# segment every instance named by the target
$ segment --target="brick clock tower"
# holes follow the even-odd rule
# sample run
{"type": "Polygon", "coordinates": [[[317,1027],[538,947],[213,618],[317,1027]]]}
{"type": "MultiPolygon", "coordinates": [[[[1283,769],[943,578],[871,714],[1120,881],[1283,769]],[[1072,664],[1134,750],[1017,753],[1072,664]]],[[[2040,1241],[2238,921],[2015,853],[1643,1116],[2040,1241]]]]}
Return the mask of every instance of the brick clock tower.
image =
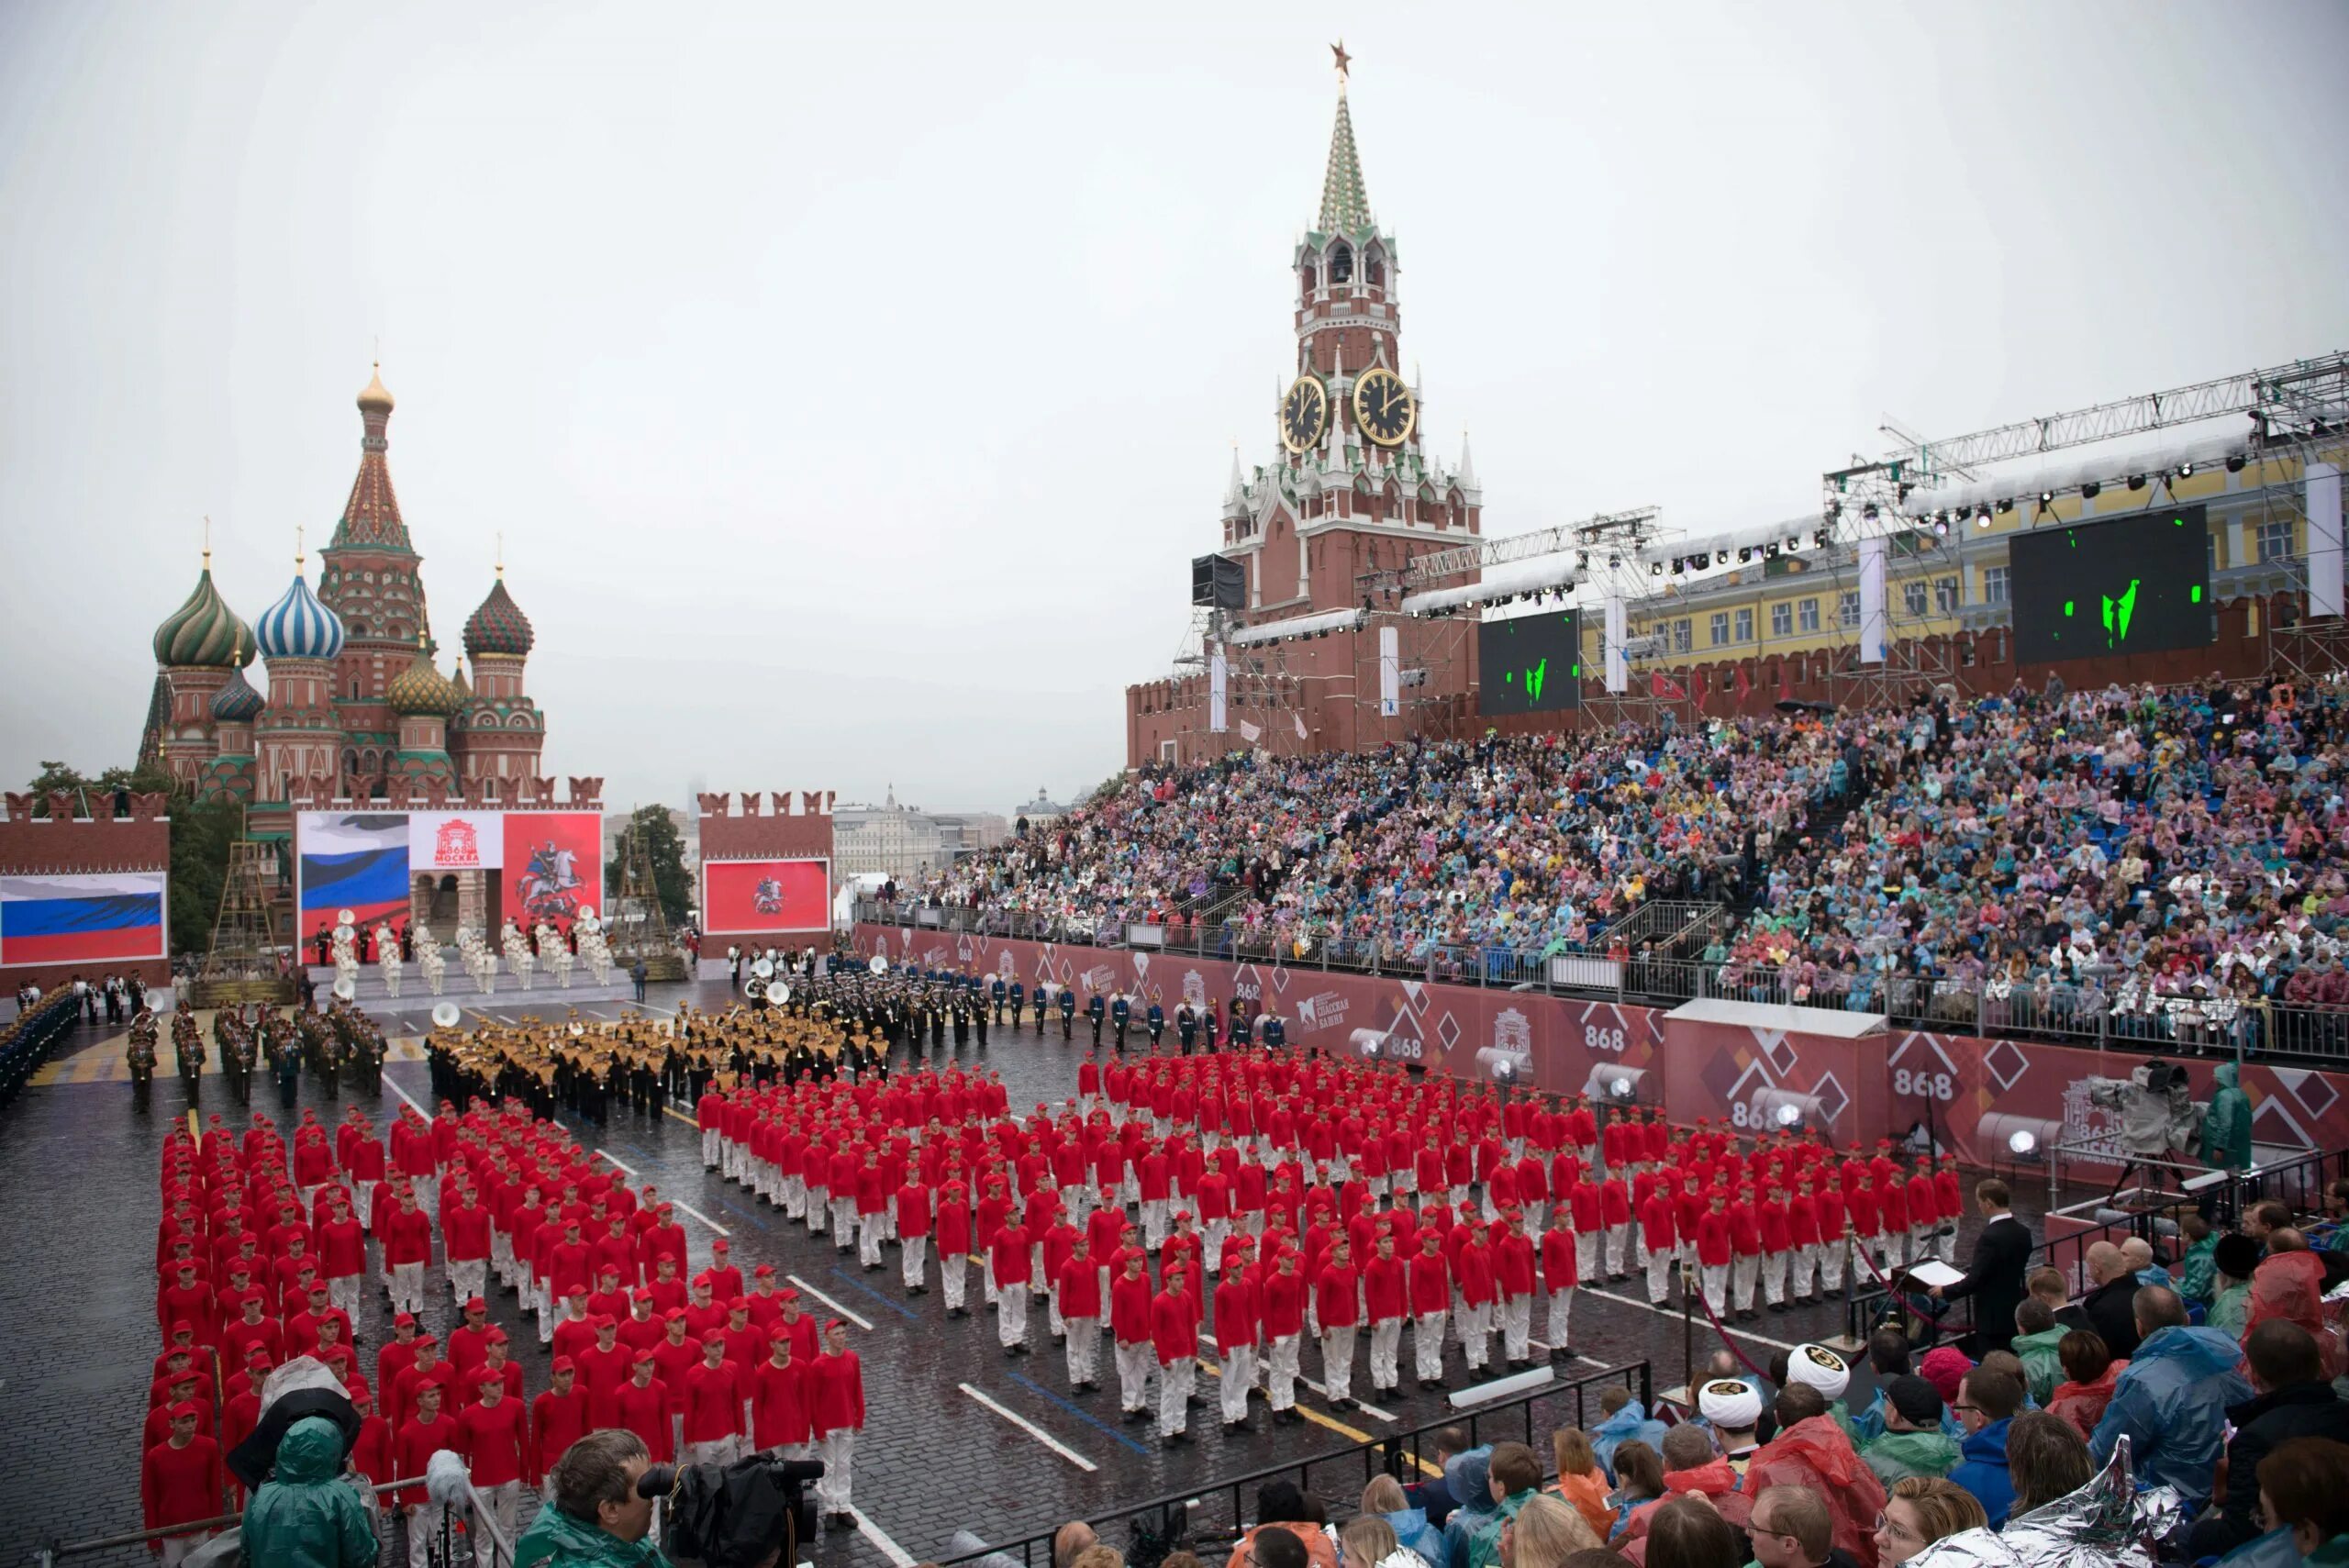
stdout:
{"type": "Polygon", "coordinates": [[[1290,254],[1295,348],[1268,429],[1267,461],[1245,470],[1236,450],[1222,503],[1219,552],[1245,569],[1244,607],[1227,618],[1225,728],[1214,728],[1211,646],[1199,664],[1173,678],[1127,688],[1129,765],[1258,747],[1282,753],[1367,748],[1412,735],[1464,732],[1474,707],[1474,624],[1464,619],[1420,620],[1400,614],[1397,596],[1365,590],[1365,575],[1399,569],[1419,555],[1467,543],[1481,532],[1481,494],[1463,434],[1458,464],[1448,468],[1425,450],[1426,410],[1415,370],[1400,355],[1399,262],[1396,239],[1379,227],[1369,205],[1345,89],[1348,56],[1338,47],[1339,91],[1318,217],[1290,254]],[[1397,695],[1385,700],[1391,673],[1397,695]]]}

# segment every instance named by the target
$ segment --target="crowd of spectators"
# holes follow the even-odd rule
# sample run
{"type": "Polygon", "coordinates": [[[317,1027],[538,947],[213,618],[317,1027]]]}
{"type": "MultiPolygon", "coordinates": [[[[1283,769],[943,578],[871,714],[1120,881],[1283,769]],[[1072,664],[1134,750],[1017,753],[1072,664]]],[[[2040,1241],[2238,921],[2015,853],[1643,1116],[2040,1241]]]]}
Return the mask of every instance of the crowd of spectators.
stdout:
{"type": "MultiPolygon", "coordinates": [[[[1518,1442],[1478,1443],[1458,1427],[1435,1433],[1426,1479],[1376,1475],[1351,1506],[1330,1506],[1286,1479],[1264,1486],[1227,1568],[1980,1568],[1983,1564],[2219,1562],[2236,1568],[2349,1563],[2349,1356],[2332,1289],[2349,1281],[2349,1181],[2335,1182],[2321,1214],[2299,1218],[2275,1201],[2254,1205],[2235,1228],[2189,1227],[2166,1262],[2142,1238],[2092,1249],[2083,1292],[2054,1267],[2031,1271],[2008,1348],[1985,1332],[1965,1349],[1880,1328],[1855,1365],[1820,1346],[1788,1347],[1758,1371],[1721,1350],[1695,1382],[1693,1407],[1652,1412],[1621,1385],[1604,1389],[1597,1425],[1557,1429],[1546,1457],[1518,1442]],[[2222,1326],[2212,1312],[2232,1292],[2248,1305],[2222,1326]]],[[[1054,1568],[1122,1568],[1079,1553],[1110,1551],[1083,1525],[1055,1538],[1054,1568]]]]}
{"type": "Polygon", "coordinates": [[[1941,695],[1894,710],[1591,728],[1572,734],[1409,743],[1365,753],[1286,758],[1245,751],[1198,766],[1148,769],[1065,817],[950,867],[915,892],[916,900],[1014,932],[1117,941],[1129,922],[1169,927],[1170,945],[1235,955],[1512,979],[1562,952],[1629,958],[1632,989],[1836,1006],[2010,1033],[2104,1033],[2257,1050],[2335,1027],[2349,1040],[2349,801],[2343,801],[2349,692],[2243,684],[2068,692],[2054,684],[1968,703],[1941,695]],[[1729,917],[1678,953],[1609,935],[1642,902],[1670,895],[1720,902],[1729,917]],[[2293,1039],[2277,1039],[2277,1008],[2305,1009],[2293,1039]]]}

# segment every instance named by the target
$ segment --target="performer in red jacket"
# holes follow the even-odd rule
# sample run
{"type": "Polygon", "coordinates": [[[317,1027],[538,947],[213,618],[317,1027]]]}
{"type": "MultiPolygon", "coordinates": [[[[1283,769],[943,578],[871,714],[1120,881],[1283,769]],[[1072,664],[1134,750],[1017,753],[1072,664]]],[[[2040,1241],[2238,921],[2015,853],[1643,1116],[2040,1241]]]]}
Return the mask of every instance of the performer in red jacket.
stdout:
{"type": "Polygon", "coordinates": [[[1409,1261],[1408,1274],[1415,1351],[1415,1370],[1420,1388],[1442,1386],[1443,1341],[1451,1299],[1450,1271],[1442,1249],[1443,1237],[1438,1227],[1431,1225],[1419,1231],[1422,1251],[1409,1261]]]}
{"type": "Polygon", "coordinates": [[[1219,1396],[1223,1424],[1227,1429],[1244,1429],[1247,1424],[1247,1401],[1255,1374],[1258,1313],[1254,1284],[1245,1265],[1246,1245],[1236,1238],[1226,1243],[1221,1259],[1220,1282],[1214,1292],[1214,1325],[1220,1366],[1219,1396]]]}
{"type": "Polygon", "coordinates": [[[796,1360],[791,1334],[777,1329],[771,1336],[768,1358],[758,1364],[751,1378],[752,1439],[759,1451],[779,1457],[800,1460],[813,1457],[807,1369],[796,1360]]]}
{"type": "Polygon", "coordinates": [[[1350,1402],[1353,1356],[1359,1320],[1360,1274],[1352,1262],[1350,1244],[1342,1236],[1332,1241],[1327,1261],[1318,1273],[1315,1295],[1316,1314],[1319,1324],[1324,1390],[1330,1406],[1341,1409],[1350,1402]]]}
{"type": "Polygon", "coordinates": [[[505,1378],[497,1372],[484,1370],[477,1385],[479,1395],[456,1418],[458,1451],[466,1459],[473,1485],[487,1506],[487,1512],[508,1544],[516,1539],[517,1517],[523,1483],[535,1468],[530,1448],[530,1424],[522,1402],[507,1397],[505,1378]]]}
{"type": "Polygon", "coordinates": [[[1570,1319],[1573,1297],[1578,1283],[1578,1249],[1575,1233],[1563,1223],[1565,1217],[1561,1211],[1562,1223],[1543,1232],[1541,1248],[1543,1287],[1549,1298],[1547,1328],[1552,1360],[1570,1360],[1575,1353],[1570,1347],[1570,1319]]]}
{"type": "MultiPolygon", "coordinates": [[[[192,1401],[169,1407],[169,1436],[147,1450],[142,1461],[140,1486],[144,1529],[158,1529],[215,1517],[222,1512],[226,1479],[221,1452],[215,1439],[198,1433],[198,1410],[192,1401]]],[[[166,1568],[174,1568],[191,1551],[211,1538],[212,1530],[198,1530],[165,1537],[149,1543],[166,1568]]]]}
{"type": "Polygon", "coordinates": [[[810,1376],[812,1425],[818,1440],[826,1474],[816,1484],[818,1507],[828,1518],[845,1521],[849,1517],[854,1442],[865,1421],[865,1407],[860,1359],[848,1346],[846,1324],[834,1318],[824,1325],[825,1352],[818,1357],[810,1376]]]}
{"type": "Polygon", "coordinates": [[[727,1465],[737,1459],[745,1395],[735,1364],[725,1359],[726,1340],[722,1330],[711,1329],[702,1338],[703,1359],[685,1373],[684,1383],[683,1462],[727,1465]]]}
{"type": "Polygon", "coordinates": [[[1298,1374],[1300,1341],[1304,1330],[1308,1282],[1297,1271],[1300,1255],[1291,1248],[1279,1251],[1273,1273],[1264,1279],[1262,1306],[1264,1339],[1267,1345],[1267,1395],[1274,1422],[1293,1425],[1303,1419],[1295,1413],[1295,1385],[1298,1374]]]}
{"type": "Polygon", "coordinates": [[[534,1486],[542,1483],[546,1473],[578,1439],[598,1426],[622,1427],[617,1397],[613,1400],[611,1418],[600,1421],[591,1419],[587,1395],[577,1387],[575,1367],[570,1357],[558,1357],[552,1362],[550,1390],[540,1394],[532,1403],[531,1472],[528,1478],[534,1486]]]}
{"type": "Polygon", "coordinates": [[[1111,1282],[1111,1325],[1124,1420],[1131,1422],[1148,1418],[1147,1387],[1153,1353],[1153,1296],[1152,1284],[1144,1269],[1144,1255],[1138,1249],[1125,1253],[1120,1273],[1111,1282]]]}
{"type": "Polygon", "coordinates": [[[1152,1342],[1160,1374],[1159,1432],[1163,1442],[1170,1446],[1186,1441],[1187,1401],[1196,1380],[1197,1350],[1195,1324],[1182,1262],[1178,1261],[1168,1266],[1164,1284],[1152,1303],[1152,1342]]]}
{"type": "Polygon", "coordinates": [[[1364,1302],[1371,1333],[1369,1356],[1370,1374],[1374,1393],[1389,1393],[1399,1389],[1398,1347],[1408,1296],[1408,1273],[1404,1262],[1397,1256],[1392,1227],[1383,1222],[1377,1226],[1374,1255],[1363,1272],[1364,1302]]]}
{"type": "Polygon", "coordinates": [[[1055,1306],[1063,1325],[1070,1385],[1076,1392],[1090,1392],[1098,1387],[1097,1378],[1102,1302],[1098,1269],[1084,1236],[1072,1230],[1067,1253],[1058,1273],[1055,1306]]]}

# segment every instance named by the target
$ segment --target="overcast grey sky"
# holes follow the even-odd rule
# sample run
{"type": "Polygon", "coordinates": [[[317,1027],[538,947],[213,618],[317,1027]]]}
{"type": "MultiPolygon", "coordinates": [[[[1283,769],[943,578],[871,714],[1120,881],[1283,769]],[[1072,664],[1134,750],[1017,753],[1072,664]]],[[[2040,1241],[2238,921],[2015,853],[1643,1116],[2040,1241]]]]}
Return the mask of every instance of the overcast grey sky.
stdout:
{"type": "Polygon", "coordinates": [[[1652,502],[1690,531],[1796,514],[1887,412],[1938,436],[2349,345],[2348,6],[2310,4],[1187,6],[1181,19],[1099,6],[6,4],[0,4],[0,779],[15,786],[51,755],[92,769],[130,758],[152,673],[149,633],[192,584],[207,512],[222,591],[250,621],[288,582],[296,524],[324,543],[353,472],[372,344],[397,401],[389,457],[444,648],[487,588],[500,529],[513,591],[539,630],[529,686],[550,716],[549,771],[607,775],[608,801],[683,800],[688,779],[1003,809],[1043,784],[1063,797],[1122,764],[1122,686],[1165,673],[1186,619],[1186,559],[1211,548],[1232,441],[1262,462],[1290,347],[1288,248],[1316,208],[1332,110],[1331,38],[1355,55],[1352,106],[1373,208],[1399,239],[1405,353],[1422,366],[1431,448],[1450,462],[1467,426],[1495,533],[1652,502]]]}

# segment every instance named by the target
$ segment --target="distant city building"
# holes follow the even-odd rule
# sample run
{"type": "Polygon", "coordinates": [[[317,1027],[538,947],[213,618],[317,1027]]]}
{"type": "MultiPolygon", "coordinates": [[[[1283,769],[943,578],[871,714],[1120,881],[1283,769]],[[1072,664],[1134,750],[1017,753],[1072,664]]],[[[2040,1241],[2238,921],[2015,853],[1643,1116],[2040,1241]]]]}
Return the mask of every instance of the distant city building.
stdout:
{"type": "Polygon", "coordinates": [[[906,881],[943,867],[951,858],[939,820],[925,812],[896,803],[892,785],[882,806],[838,804],[833,810],[835,876],[878,874],[906,881]]]}
{"type": "Polygon", "coordinates": [[[1001,814],[989,812],[932,813],[931,817],[940,829],[942,850],[950,860],[991,848],[1010,836],[1010,820],[1001,814]]]}
{"type": "Polygon", "coordinates": [[[1047,795],[1044,788],[1041,784],[1035,799],[1016,807],[1015,817],[1026,822],[1031,829],[1050,824],[1067,813],[1072,807],[1052,801],[1047,795]]]}

